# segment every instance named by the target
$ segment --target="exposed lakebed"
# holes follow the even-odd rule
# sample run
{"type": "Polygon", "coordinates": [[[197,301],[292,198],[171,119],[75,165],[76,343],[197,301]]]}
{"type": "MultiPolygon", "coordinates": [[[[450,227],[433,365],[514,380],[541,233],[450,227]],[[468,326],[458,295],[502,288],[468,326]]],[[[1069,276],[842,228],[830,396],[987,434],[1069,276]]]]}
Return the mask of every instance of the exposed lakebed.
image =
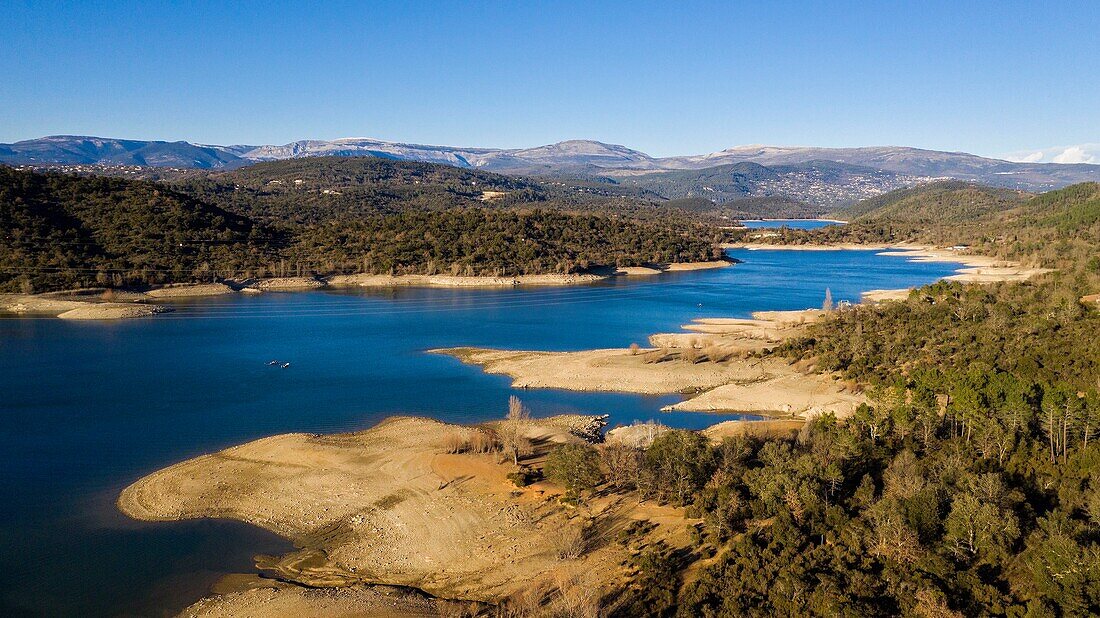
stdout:
{"type": "MultiPolygon", "coordinates": [[[[455,422],[475,422],[502,416],[511,390],[508,377],[487,374],[447,357],[423,353],[430,348],[465,345],[511,349],[566,350],[625,346],[701,317],[747,317],[753,311],[819,307],[827,287],[835,300],[858,300],[861,291],[924,284],[952,273],[957,264],[913,262],[868,251],[814,251],[733,250],[728,253],[744,262],[724,269],[666,274],[657,279],[622,278],[576,287],[496,290],[412,289],[236,295],[176,303],[174,313],[130,321],[76,324],[54,319],[0,319],[0,409],[3,415],[0,487],[7,499],[0,508],[0,564],[6,574],[0,588],[0,613],[160,615],[154,608],[179,609],[202,595],[219,572],[250,570],[252,554],[284,552],[288,544],[270,535],[232,522],[134,523],[113,511],[117,491],[143,474],[189,457],[267,435],[288,432],[337,432],[367,427],[392,414],[424,415],[455,422]],[[291,363],[286,369],[266,364],[272,359],[291,363]]],[[[731,416],[658,412],[679,397],[529,390],[518,393],[537,415],[578,412],[611,414],[611,425],[655,418],[671,425],[698,429],[731,416]]]]}

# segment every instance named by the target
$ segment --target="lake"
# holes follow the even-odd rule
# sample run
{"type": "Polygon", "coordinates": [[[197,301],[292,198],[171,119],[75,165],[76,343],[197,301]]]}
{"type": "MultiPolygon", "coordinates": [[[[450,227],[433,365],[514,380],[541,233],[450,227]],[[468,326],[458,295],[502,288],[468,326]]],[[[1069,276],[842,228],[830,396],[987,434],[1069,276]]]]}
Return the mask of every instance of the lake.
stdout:
{"type": "MultiPolygon", "coordinates": [[[[528,349],[566,350],[644,344],[649,333],[671,331],[697,317],[748,317],[751,311],[820,307],[827,287],[835,300],[858,301],[861,291],[929,283],[951,273],[958,265],[913,262],[868,251],[729,250],[728,254],[744,262],[724,269],[678,273],[574,287],[496,290],[413,289],[237,295],[177,303],[175,312],[146,319],[101,323],[77,323],[54,319],[0,319],[0,491],[5,498],[0,507],[0,615],[161,615],[175,612],[202,596],[221,573],[251,571],[253,554],[286,552],[289,543],[240,523],[212,521],[148,524],[129,521],[113,508],[117,491],[143,475],[183,459],[275,433],[361,430],[392,414],[426,415],[450,421],[475,422],[503,416],[511,390],[508,377],[486,375],[449,357],[425,354],[427,348],[464,345],[528,349]],[[287,370],[265,364],[275,359],[292,363],[287,370]]],[[[517,393],[536,415],[577,412],[610,414],[612,424],[651,419],[680,427],[701,428],[729,416],[660,413],[658,408],[678,398],[530,390],[517,393]]]]}
{"type": "Polygon", "coordinates": [[[832,225],[841,225],[847,222],[834,220],[818,219],[769,219],[765,220],[741,220],[740,222],[744,227],[752,229],[779,229],[783,227],[794,229],[803,229],[808,230],[817,229],[832,225]]]}

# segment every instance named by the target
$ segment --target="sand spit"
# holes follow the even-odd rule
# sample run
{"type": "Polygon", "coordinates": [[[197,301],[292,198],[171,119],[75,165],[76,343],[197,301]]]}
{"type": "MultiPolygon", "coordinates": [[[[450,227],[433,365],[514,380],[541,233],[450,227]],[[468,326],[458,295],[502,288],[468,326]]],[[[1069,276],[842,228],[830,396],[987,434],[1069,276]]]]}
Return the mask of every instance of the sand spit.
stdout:
{"type": "Polygon", "coordinates": [[[693,395],[690,399],[664,408],[677,411],[733,412],[808,418],[829,411],[843,419],[866,400],[861,394],[849,392],[844,384],[828,376],[810,372],[779,358],[754,358],[750,354],[769,349],[805,331],[806,326],[826,314],[820,310],[787,312],[758,312],[753,319],[701,319],[683,327],[693,332],[652,335],[650,349],[605,349],[571,352],[513,351],[472,348],[437,349],[431,352],[451,355],[463,362],[480,366],[487,373],[509,375],[515,388],[554,388],[568,390],[693,395]]]}
{"type": "Polygon", "coordinates": [[[769,363],[743,360],[727,364],[707,363],[694,364],[676,361],[646,362],[653,349],[635,354],[630,349],[602,349],[572,352],[509,351],[472,348],[449,348],[430,351],[452,356],[468,364],[480,365],[486,373],[507,375],[513,378],[513,388],[554,388],[579,391],[626,392],[644,394],[694,393],[735,381],[749,382],[768,378],[769,363]]]}
{"type": "MultiPolygon", "coordinates": [[[[565,568],[558,550],[561,531],[585,523],[600,530],[587,554],[568,563],[610,578],[617,575],[626,550],[610,542],[615,532],[639,517],[666,523],[655,534],[687,544],[682,512],[642,504],[636,496],[595,496],[582,511],[567,508],[553,498],[561,490],[543,482],[519,489],[505,478],[514,468],[494,454],[449,453],[451,439],[472,438],[480,429],[446,424],[426,418],[393,417],[366,431],[332,435],[289,434],[270,437],[179,463],[140,479],[121,493],[117,506],[130,517],[150,522],[202,518],[234,518],[289,537],[300,549],[286,556],[261,558],[257,566],[284,582],[310,587],[353,588],[367,584],[410,585],[435,596],[495,602],[565,568]]],[[[316,606],[303,591],[247,592],[194,607],[229,608],[199,615],[234,615],[253,606],[271,608],[255,615],[280,615],[279,604],[309,603],[310,616],[316,606]]],[[[559,422],[531,421],[526,428],[536,452],[526,461],[538,463],[556,443],[579,440],[571,432],[577,421],[571,417],[559,422]]],[[[335,592],[341,605],[356,593],[335,592]]]]}
{"type": "Polygon", "coordinates": [[[171,311],[171,309],[160,305],[131,303],[84,303],[84,305],[58,314],[57,318],[69,320],[111,320],[144,317],[171,311]]]}

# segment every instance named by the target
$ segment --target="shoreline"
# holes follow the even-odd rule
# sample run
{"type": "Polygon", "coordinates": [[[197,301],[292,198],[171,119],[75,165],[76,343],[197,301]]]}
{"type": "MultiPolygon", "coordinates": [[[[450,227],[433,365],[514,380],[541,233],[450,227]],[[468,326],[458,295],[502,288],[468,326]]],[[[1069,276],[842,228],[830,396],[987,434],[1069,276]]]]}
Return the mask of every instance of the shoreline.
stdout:
{"type": "Polygon", "coordinates": [[[751,219],[738,219],[739,222],[766,222],[789,221],[797,221],[802,222],[807,221],[833,223],[836,224],[846,224],[850,221],[843,220],[820,218],[755,218],[751,219]]]}
{"type": "Polygon", "coordinates": [[[512,277],[435,275],[375,275],[369,274],[335,275],[327,277],[294,277],[272,278],[243,282],[239,285],[220,283],[169,284],[141,292],[120,291],[98,288],[30,294],[0,293],[0,314],[34,317],[52,317],[75,320],[111,320],[144,317],[172,311],[172,307],[159,303],[179,299],[209,297],[242,293],[249,294],[349,288],[399,288],[403,287],[493,289],[587,285],[618,277],[648,276],[729,267],[737,262],[731,260],[715,260],[704,262],[689,262],[627,267],[599,267],[590,273],[521,275],[512,277]]]}
{"type": "Polygon", "coordinates": [[[681,326],[681,332],[651,334],[648,347],[599,349],[563,352],[503,350],[469,347],[431,349],[429,353],[448,355],[465,364],[477,366],[486,373],[511,376],[513,389],[544,388],[583,392],[613,392],[658,395],[678,394],[687,397],[682,401],[663,407],[662,411],[747,414],[805,420],[829,412],[840,418],[849,416],[867,399],[850,385],[814,371],[812,366],[791,364],[785,359],[757,357],[759,353],[773,348],[790,339],[804,334],[808,326],[826,315],[820,310],[755,312],[752,319],[728,318],[702,318],[681,326]]]}
{"type": "MultiPolygon", "coordinates": [[[[364,594],[401,587],[423,603],[427,592],[432,603],[462,602],[497,603],[535,584],[571,581],[580,573],[601,573],[583,581],[585,586],[600,586],[612,581],[629,550],[609,539],[591,540],[575,554],[562,555],[562,531],[580,531],[644,518],[655,524],[643,538],[677,547],[690,547],[690,532],[681,509],[653,504],[637,495],[591,495],[581,510],[558,501],[565,489],[543,480],[519,487],[507,477],[514,469],[509,458],[469,447],[502,421],[470,425],[450,424],[422,417],[389,417],[366,430],[332,434],[293,433],[270,436],[176,463],[140,478],[121,491],[115,505],[127,516],[142,521],[175,521],[206,518],[233,519],[264,528],[292,541],[297,549],[283,556],[257,556],[256,568],[271,579],[248,575],[229,575],[205,597],[183,612],[187,615],[266,615],[256,609],[293,605],[296,615],[316,615],[319,604],[352,604],[363,615],[389,615],[368,604],[364,594]]],[[[602,417],[566,415],[523,421],[519,428],[532,447],[521,463],[539,470],[551,450],[562,444],[580,444],[602,417]]]]}
{"type": "MultiPolygon", "coordinates": [[[[644,394],[677,394],[689,397],[683,401],[661,408],[666,411],[737,413],[807,419],[827,412],[844,419],[867,400],[856,386],[841,383],[834,377],[815,372],[812,367],[795,368],[780,359],[754,357],[804,332],[804,326],[822,318],[825,312],[809,309],[789,312],[754,312],[751,319],[729,318],[702,318],[681,326],[681,332],[651,334],[648,347],[617,348],[562,352],[502,350],[470,347],[433,349],[428,352],[452,356],[463,363],[479,366],[485,373],[507,375],[513,379],[512,388],[549,388],[576,391],[620,392],[644,394]]],[[[922,245],[780,245],[741,244],[723,246],[729,248],[819,251],[860,249],[878,251],[876,255],[902,257],[912,261],[956,263],[962,266],[943,280],[980,284],[1007,281],[1022,281],[1049,271],[987,256],[963,254],[956,251],[922,245]]],[[[861,304],[905,300],[914,288],[868,290],[861,295],[861,304]]]]}
{"type": "MultiPolygon", "coordinates": [[[[905,258],[909,261],[921,263],[956,263],[961,265],[954,274],[946,276],[943,280],[977,284],[1025,281],[1033,277],[1052,272],[1053,269],[1024,266],[1018,262],[978,254],[964,253],[954,249],[925,245],[901,243],[893,244],[858,244],[852,243],[789,245],[775,245],[764,243],[725,243],[721,245],[724,249],[809,251],[877,250],[876,255],[905,258]]],[[[870,290],[863,293],[863,299],[873,301],[904,299],[913,288],[870,290]]]]}
{"type": "MultiPolygon", "coordinates": [[[[596,283],[616,277],[650,277],[667,273],[686,272],[727,267],[735,264],[737,260],[714,260],[705,262],[690,262],[621,267],[598,267],[587,273],[522,275],[509,277],[486,276],[353,274],[322,277],[283,277],[241,282],[167,284],[142,292],[96,288],[35,294],[0,294],[0,314],[91,321],[148,317],[173,310],[163,302],[174,300],[246,293],[285,292],[349,288],[402,288],[496,289],[584,285],[596,283]]],[[[907,244],[836,244],[776,245],[764,243],[725,243],[719,246],[724,249],[810,251],[874,250],[885,256],[901,257],[918,262],[950,262],[962,265],[944,280],[978,284],[1008,281],[1023,281],[1052,269],[1025,267],[1015,262],[925,245],[907,244]]],[[[864,295],[865,300],[875,301],[903,299],[911,288],[868,290],[864,295]]]]}

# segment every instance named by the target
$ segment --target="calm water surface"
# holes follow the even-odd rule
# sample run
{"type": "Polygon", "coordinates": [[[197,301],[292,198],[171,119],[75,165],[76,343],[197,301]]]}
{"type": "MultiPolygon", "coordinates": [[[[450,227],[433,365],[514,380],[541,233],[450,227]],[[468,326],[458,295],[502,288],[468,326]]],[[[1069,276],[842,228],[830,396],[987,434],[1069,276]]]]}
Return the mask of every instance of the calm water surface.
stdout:
{"type": "MultiPolygon", "coordinates": [[[[453,359],[423,353],[432,347],[466,345],[528,349],[570,350],[644,343],[650,333],[672,330],[696,317],[747,317],[751,311],[819,307],[828,286],[835,300],[858,300],[860,291],[927,283],[951,273],[955,266],[874,255],[874,251],[736,251],[729,254],[745,262],[725,269],[664,275],[657,279],[616,281],[581,287],[516,290],[449,290],[403,289],[380,292],[309,292],[207,299],[177,304],[174,314],[112,323],[76,323],[53,319],[0,319],[0,569],[0,615],[165,615],[201,597],[221,573],[251,571],[253,554],[286,552],[290,544],[262,531],[233,522],[136,523],[117,513],[112,502],[121,488],[151,471],[189,457],[282,431],[329,432],[362,429],[393,413],[427,415],[449,421],[474,422],[502,416],[511,391],[507,377],[486,375],[453,359]],[[293,363],[287,370],[266,366],[272,358],[293,363]]],[[[611,414],[612,424],[651,419],[685,428],[700,428],[727,417],[689,413],[663,414],[658,409],[678,398],[531,390],[518,393],[537,415],[576,412],[611,414]]]]}
{"type": "Polygon", "coordinates": [[[744,227],[755,229],[778,229],[783,227],[787,227],[793,229],[816,229],[832,225],[842,225],[842,222],[832,220],[814,219],[769,219],[767,220],[742,220],[741,223],[744,227]]]}

